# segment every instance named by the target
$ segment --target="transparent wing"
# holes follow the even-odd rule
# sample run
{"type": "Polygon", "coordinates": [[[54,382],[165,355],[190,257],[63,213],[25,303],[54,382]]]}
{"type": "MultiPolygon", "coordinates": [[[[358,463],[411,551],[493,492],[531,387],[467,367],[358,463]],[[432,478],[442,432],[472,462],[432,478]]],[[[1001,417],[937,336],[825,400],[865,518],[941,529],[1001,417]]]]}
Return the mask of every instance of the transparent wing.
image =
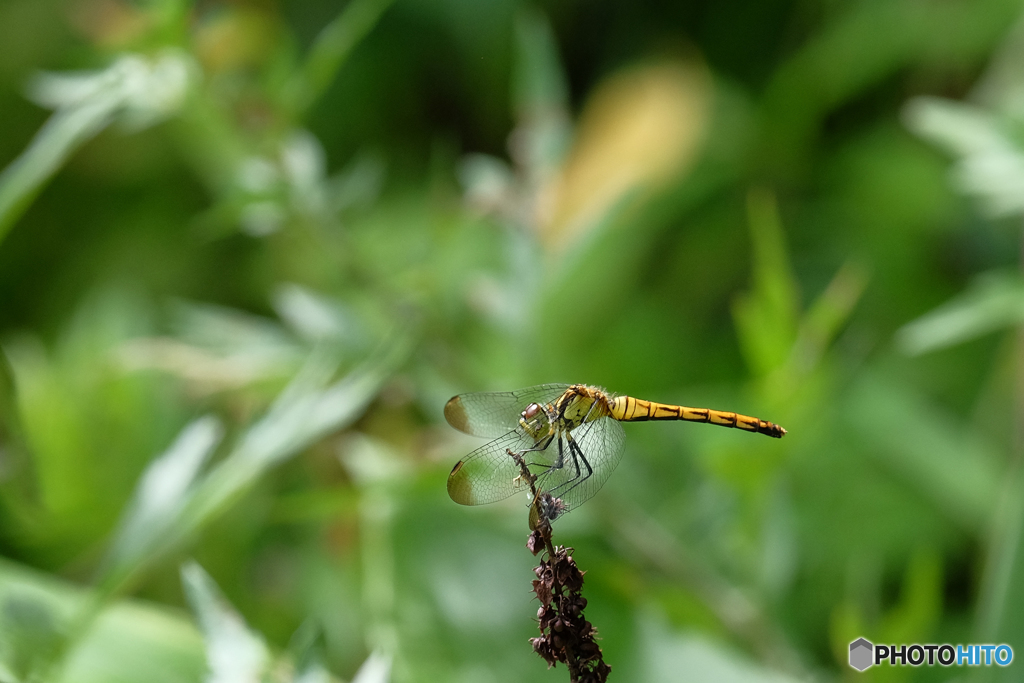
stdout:
{"type": "MultiPolygon", "coordinates": [[[[539,478],[537,484],[538,491],[545,491],[562,500],[568,511],[574,509],[594,496],[607,480],[620,461],[624,449],[625,433],[618,421],[607,416],[583,424],[565,436],[563,467],[548,472],[539,478]],[[574,441],[578,449],[569,446],[569,441],[574,441]]],[[[547,451],[555,450],[558,444],[553,444],[547,451]]]]}
{"type": "MultiPolygon", "coordinates": [[[[519,430],[513,430],[475,450],[457,463],[449,474],[447,488],[452,501],[465,505],[480,505],[502,500],[518,492],[529,491],[529,485],[524,481],[517,479],[521,473],[520,465],[507,452],[519,453],[535,447],[536,440],[519,430]]],[[[535,453],[525,453],[526,462],[534,462],[535,453]]]]}
{"type": "Polygon", "coordinates": [[[567,391],[569,384],[544,384],[509,392],[486,392],[461,394],[450,399],[444,409],[445,418],[451,426],[471,435],[487,438],[499,437],[517,428],[520,415],[530,403],[548,404],[567,391]]]}

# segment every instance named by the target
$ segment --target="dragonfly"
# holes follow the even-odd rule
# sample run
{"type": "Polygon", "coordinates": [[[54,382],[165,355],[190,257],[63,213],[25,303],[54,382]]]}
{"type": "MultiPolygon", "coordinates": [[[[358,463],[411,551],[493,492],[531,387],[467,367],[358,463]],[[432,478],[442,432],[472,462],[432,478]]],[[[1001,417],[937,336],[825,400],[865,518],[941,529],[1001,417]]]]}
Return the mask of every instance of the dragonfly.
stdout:
{"type": "Polygon", "coordinates": [[[557,504],[544,513],[552,520],[591,499],[604,484],[621,459],[626,436],[620,422],[677,420],[708,423],[781,438],[787,430],[771,422],[732,412],[659,403],[611,393],[597,387],[581,384],[544,384],[508,392],[487,392],[460,394],[450,399],[444,407],[445,418],[451,426],[470,435],[492,439],[455,464],[448,477],[447,491],[454,502],[465,505],[479,505],[497,502],[529,488],[523,466],[534,480],[536,491],[557,504]]]}

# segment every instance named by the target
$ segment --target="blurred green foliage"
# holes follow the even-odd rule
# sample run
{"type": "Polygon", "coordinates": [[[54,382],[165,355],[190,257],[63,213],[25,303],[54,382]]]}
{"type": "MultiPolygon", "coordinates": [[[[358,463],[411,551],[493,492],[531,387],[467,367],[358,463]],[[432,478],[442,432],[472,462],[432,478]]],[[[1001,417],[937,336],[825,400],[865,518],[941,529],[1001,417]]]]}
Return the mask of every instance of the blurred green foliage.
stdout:
{"type": "MultiPolygon", "coordinates": [[[[591,3],[445,0],[247,1],[10,0],[0,6],[0,542],[0,681],[565,681],[564,670],[545,671],[525,640],[535,633],[524,500],[478,509],[459,508],[443,494],[447,470],[476,444],[443,424],[441,406],[454,393],[578,381],[653,400],[739,411],[784,424],[790,435],[778,442],[696,424],[629,425],[626,458],[602,492],[554,529],[587,573],[588,608],[616,680],[951,680],[955,670],[877,667],[859,675],[846,665],[848,642],[1006,642],[1024,653],[1024,283],[1020,277],[1024,176],[1024,34],[1020,3],[1003,0],[800,2],[591,3]]],[[[967,671],[967,680],[1014,680],[1014,667],[967,671]]]]}

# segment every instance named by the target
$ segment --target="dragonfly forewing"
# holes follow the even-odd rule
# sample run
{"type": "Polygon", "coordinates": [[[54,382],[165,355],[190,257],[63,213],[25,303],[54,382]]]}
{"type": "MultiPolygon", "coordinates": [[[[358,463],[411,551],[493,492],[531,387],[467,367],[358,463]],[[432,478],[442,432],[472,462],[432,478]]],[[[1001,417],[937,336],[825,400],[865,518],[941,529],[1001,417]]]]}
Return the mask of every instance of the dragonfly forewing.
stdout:
{"type": "Polygon", "coordinates": [[[520,415],[530,404],[537,403],[543,405],[554,401],[568,389],[568,384],[544,384],[509,392],[485,392],[461,394],[450,399],[444,409],[445,418],[451,426],[470,435],[487,438],[494,438],[504,435],[518,427],[520,415]]]}

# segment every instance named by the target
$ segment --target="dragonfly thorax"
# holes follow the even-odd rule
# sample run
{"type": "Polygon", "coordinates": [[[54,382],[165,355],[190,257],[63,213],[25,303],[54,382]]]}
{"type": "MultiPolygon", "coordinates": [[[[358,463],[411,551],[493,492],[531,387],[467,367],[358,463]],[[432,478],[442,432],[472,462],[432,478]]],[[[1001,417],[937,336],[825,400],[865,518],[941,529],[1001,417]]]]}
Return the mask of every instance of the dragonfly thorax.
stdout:
{"type": "Polygon", "coordinates": [[[595,420],[609,414],[609,407],[612,400],[604,391],[584,385],[574,385],[557,400],[557,410],[562,426],[569,431],[588,421],[595,420]]]}

